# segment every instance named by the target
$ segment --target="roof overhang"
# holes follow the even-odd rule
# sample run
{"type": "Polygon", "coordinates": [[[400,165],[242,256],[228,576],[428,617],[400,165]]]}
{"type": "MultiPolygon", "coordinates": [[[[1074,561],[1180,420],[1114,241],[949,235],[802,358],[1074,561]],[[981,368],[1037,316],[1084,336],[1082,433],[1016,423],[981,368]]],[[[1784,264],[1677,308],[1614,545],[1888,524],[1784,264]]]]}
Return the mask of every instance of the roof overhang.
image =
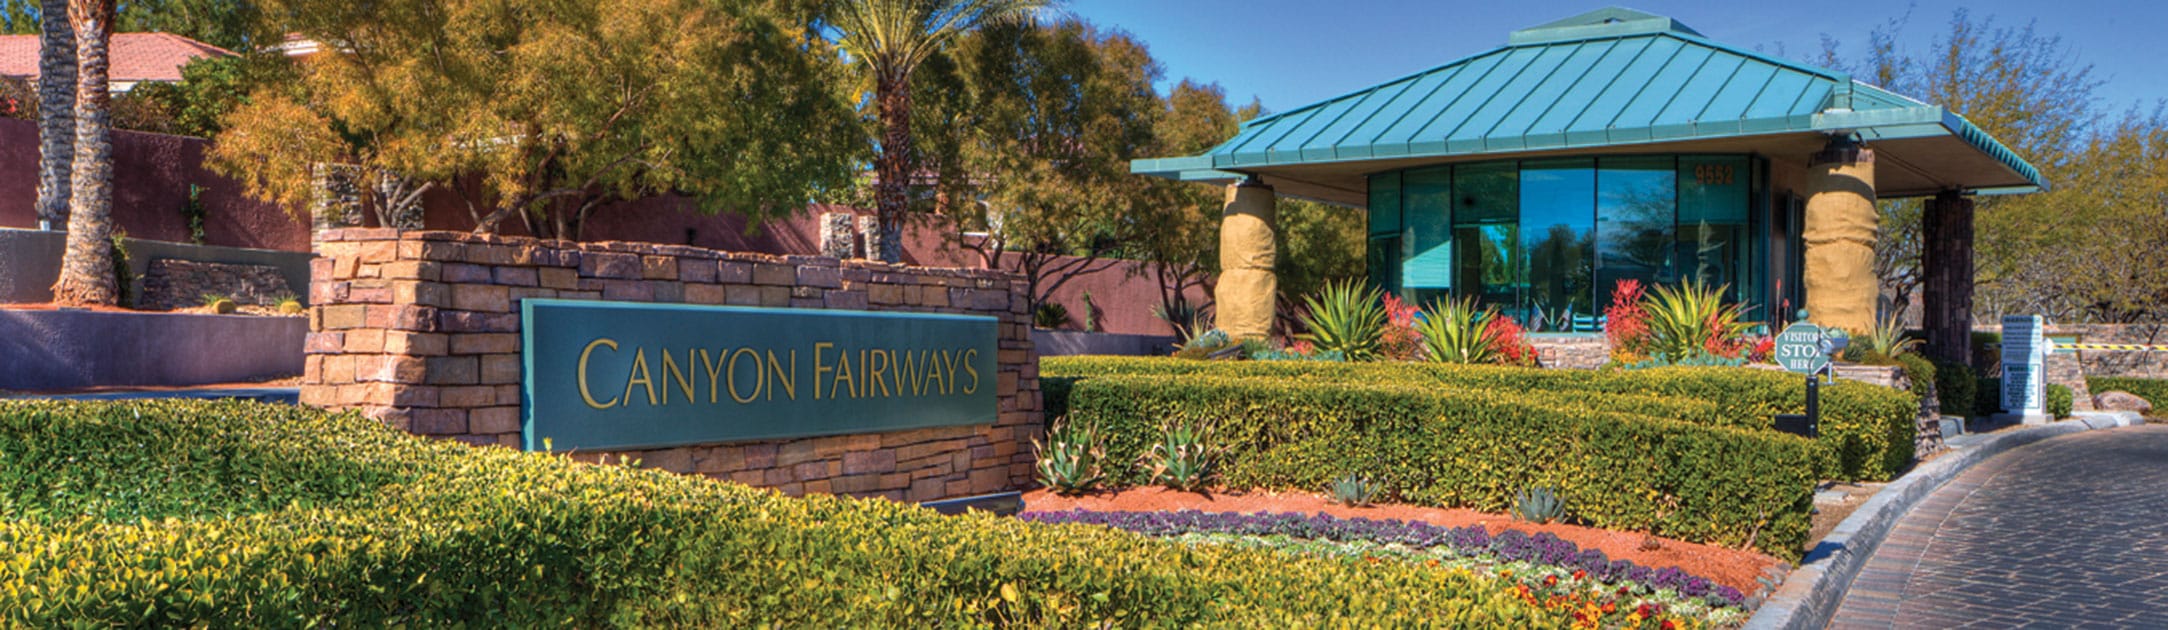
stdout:
{"type": "Polygon", "coordinates": [[[1326,156],[1317,155],[1229,154],[1134,160],[1130,166],[1133,173],[1189,182],[1230,183],[1255,174],[1282,194],[1343,205],[1365,206],[1368,174],[1431,165],[1518,158],[1679,153],[1749,153],[1804,161],[1833,135],[1855,134],[1877,153],[1876,194],[1884,198],[1930,196],[1950,189],[1989,195],[2039,192],[2047,185],[2035,169],[1964,118],[1938,107],[1858,112],[1823,112],[1804,122],[1808,130],[1757,134],[1739,132],[1759,125],[1747,120],[1735,126],[1648,130],[1646,134],[1575,138],[1567,135],[1521,138],[1519,142],[1477,147],[1432,147],[1426,151],[1378,151],[1368,155],[1326,156]]]}
{"type": "Polygon", "coordinates": [[[1197,156],[1133,160],[1131,172],[1181,181],[1224,182],[1256,175],[1286,194],[1351,205],[1366,204],[1367,175],[1411,166],[1538,156],[1710,152],[1757,154],[1792,162],[1806,162],[1833,137],[1856,137],[1877,151],[1876,190],[1881,197],[1909,197],[1956,191],[1996,194],[2038,191],[2047,185],[2037,168],[1954,112],[1851,79],[1848,75],[1711,42],[1671,18],[1611,7],[1513,33],[1507,46],[1311,105],[1246,122],[1235,137],[1197,156]]]}

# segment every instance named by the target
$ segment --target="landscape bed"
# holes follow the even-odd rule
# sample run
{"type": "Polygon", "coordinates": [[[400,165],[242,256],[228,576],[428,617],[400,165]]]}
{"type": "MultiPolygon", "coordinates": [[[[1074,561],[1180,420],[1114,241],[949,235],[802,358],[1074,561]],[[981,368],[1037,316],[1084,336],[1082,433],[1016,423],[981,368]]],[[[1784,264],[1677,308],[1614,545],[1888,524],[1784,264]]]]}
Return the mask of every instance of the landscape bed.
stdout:
{"type": "MultiPolygon", "coordinates": [[[[1163,422],[1211,422],[1226,453],[1218,469],[1229,487],[1320,490],[1341,476],[1356,475],[1381,480],[1398,500],[1416,504],[1504,512],[1528,488],[1551,488],[1562,499],[1568,519],[1592,526],[1753,549],[1796,560],[1808,533],[1814,484],[1825,478],[1885,478],[1910,462],[1917,400],[1906,392],[1848,383],[1825,388],[1823,437],[1813,441],[1769,429],[1774,414],[1795,412],[1804,385],[1786,373],[1734,368],[1682,368],[1589,372],[1487,366],[1308,362],[1223,362],[1091,357],[1042,360],[1049,415],[1099,427],[1109,462],[1134,461],[1151,447],[1163,422]]],[[[1116,485],[1147,482],[1138,470],[1116,468],[1108,476],[1116,485]]]]}
{"type": "Polygon", "coordinates": [[[1705,623],[1658,607],[1611,607],[1460,569],[1163,541],[1097,526],[1036,524],[985,515],[942,517],[922,508],[885,501],[815,496],[801,499],[696,477],[416,438],[353,415],[258,403],[181,401],[86,403],[0,401],[0,594],[0,616],[7,625],[301,626],[305,625],[804,626],[1086,626],[1432,625],[1502,627],[1657,627],[1705,623]]]}

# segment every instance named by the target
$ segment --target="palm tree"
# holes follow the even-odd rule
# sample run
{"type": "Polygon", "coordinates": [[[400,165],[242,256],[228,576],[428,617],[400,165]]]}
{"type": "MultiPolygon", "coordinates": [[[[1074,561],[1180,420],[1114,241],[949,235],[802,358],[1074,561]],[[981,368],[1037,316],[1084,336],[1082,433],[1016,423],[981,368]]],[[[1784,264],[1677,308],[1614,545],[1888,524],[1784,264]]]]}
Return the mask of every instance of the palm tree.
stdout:
{"type": "Polygon", "coordinates": [[[915,168],[912,157],[910,78],[916,67],[958,35],[989,22],[1027,18],[1036,10],[1054,3],[1050,0],[845,0],[839,3],[831,22],[841,33],[840,46],[865,68],[875,81],[875,103],[882,131],[875,163],[877,212],[880,224],[881,259],[888,262],[901,261],[901,220],[906,209],[908,185],[915,168]]]}
{"type": "Polygon", "coordinates": [[[68,12],[75,34],[78,62],[75,114],[76,121],[67,242],[59,277],[52,290],[56,304],[113,305],[119,301],[110,242],[112,231],[110,207],[112,177],[108,80],[108,49],[115,12],[115,0],[69,0],[68,12]]]}
{"type": "Polygon", "coordinates": [[[68,0],[42,0],[39,18],[41,23],[39,93],[40,162],[37,189],[36,213],[42,229],[61,229],[65,226],[70,194],[69,171],[73,157],[75,68],[77,62],[74,38],[67,18],[68,0]]]}

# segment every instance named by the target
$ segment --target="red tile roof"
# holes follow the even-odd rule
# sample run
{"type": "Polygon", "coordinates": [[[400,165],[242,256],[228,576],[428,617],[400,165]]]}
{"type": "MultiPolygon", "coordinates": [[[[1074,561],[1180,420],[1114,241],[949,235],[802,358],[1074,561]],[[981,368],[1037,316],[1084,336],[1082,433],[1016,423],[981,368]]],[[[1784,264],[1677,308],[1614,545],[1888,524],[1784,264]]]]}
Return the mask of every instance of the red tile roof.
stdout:
{"type": "MultiPolygon", "coordinates": [[[[231,51],[177,35],[166,33],[118,33],[113,35],[109,78],[111,82],[179,81],[181,66],[199,58],[234,56],[231,51]]],[[[33,78],[38,75],[39,35],[0,35],[0,75],[33,78]]]]}

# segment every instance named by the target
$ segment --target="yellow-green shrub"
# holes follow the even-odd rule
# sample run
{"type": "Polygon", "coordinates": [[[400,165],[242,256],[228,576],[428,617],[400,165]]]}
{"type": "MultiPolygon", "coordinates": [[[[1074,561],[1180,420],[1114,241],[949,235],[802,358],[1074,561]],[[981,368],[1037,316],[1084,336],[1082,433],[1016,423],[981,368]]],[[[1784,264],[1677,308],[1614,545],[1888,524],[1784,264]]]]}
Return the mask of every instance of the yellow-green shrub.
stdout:
{"type": "Polygon", "coordinates": [[[1568,627],[1572,615],[1524,603],[1498,581],[1411,566],[1290,557],[1262,551],[1178,545],[1088,526],[1042,526],[988,516],[947,517],[885,500],[794,499],[747,487],[660,472],[572,463],[561,458],[416,439],[359,417],[253,403],[157,402],[85,403],[0,402],[0,625],[15,627],[92,626],[269,627],[501,626],[838,627],[1269,625],[1568,627]]]}
{"type": "MultiPolygon", "coordinates": [[[[1050,357],[1041,360],[1042,384],[1051,414],[1060,414],[1070,380],[1111,375],[1186,375],[1269,376],[1318,383],[1401,383],[1433,390],[1460,389],[1493,390],[1529,401],[1557,398],[1567,392],[1625,394],[1710,404],[1708,413],[1650,412],[1643,401],[1633,401],[1634,407],[1604,409],[1654,415],[1695,424],[1769,430],[1776,414],[1804,413],[1805,379],[1791,373],[1748,368],[1678,367],[1631,370],[1558,370],[1497,366],[1401,363],[1355,364],[1277,362],[1187,362],[1138,357],[1050,357]]],[[[1842,382],[1822,387],[1820,438],[1834,459],[1829,474],[1848,480],[1887,480],[1911,464],[1919,405],[1916,396],[1903,391],[1859,383],[1842,382]]]]}
{"type": "Polygon", "coordinates": [[[1412,503],[1503,512],[1516,492],[1532,486],[1554,487],[1564,499],[1569,518],[1603,528],[1652,531],[1658,535],[1737,546],[1750,544],[1780,556],[1795,556],[1807,533],[1812,491],[1824,456],[1814,442],[1782,433],[1691,424],[1598,408],[1602,399],[1623,407],[1628,396],[1579,393],[1541,400],[1482,389],[1436,390],[1395,383],[1338,382],[1323,386],[1277,379],[1192,375],[1102,377],[1077,382],[1067,396],[1072,420],[1096,423],[1106,435],[1109,460],[1121,461],[1149,448],[1158,422],[1210,420],[1227,451],[1221,462],[1222,477],[1229,486],[1316,490],[1342,474],[1356,473],[1382,480],[1393,493],[1412,503]]]}

